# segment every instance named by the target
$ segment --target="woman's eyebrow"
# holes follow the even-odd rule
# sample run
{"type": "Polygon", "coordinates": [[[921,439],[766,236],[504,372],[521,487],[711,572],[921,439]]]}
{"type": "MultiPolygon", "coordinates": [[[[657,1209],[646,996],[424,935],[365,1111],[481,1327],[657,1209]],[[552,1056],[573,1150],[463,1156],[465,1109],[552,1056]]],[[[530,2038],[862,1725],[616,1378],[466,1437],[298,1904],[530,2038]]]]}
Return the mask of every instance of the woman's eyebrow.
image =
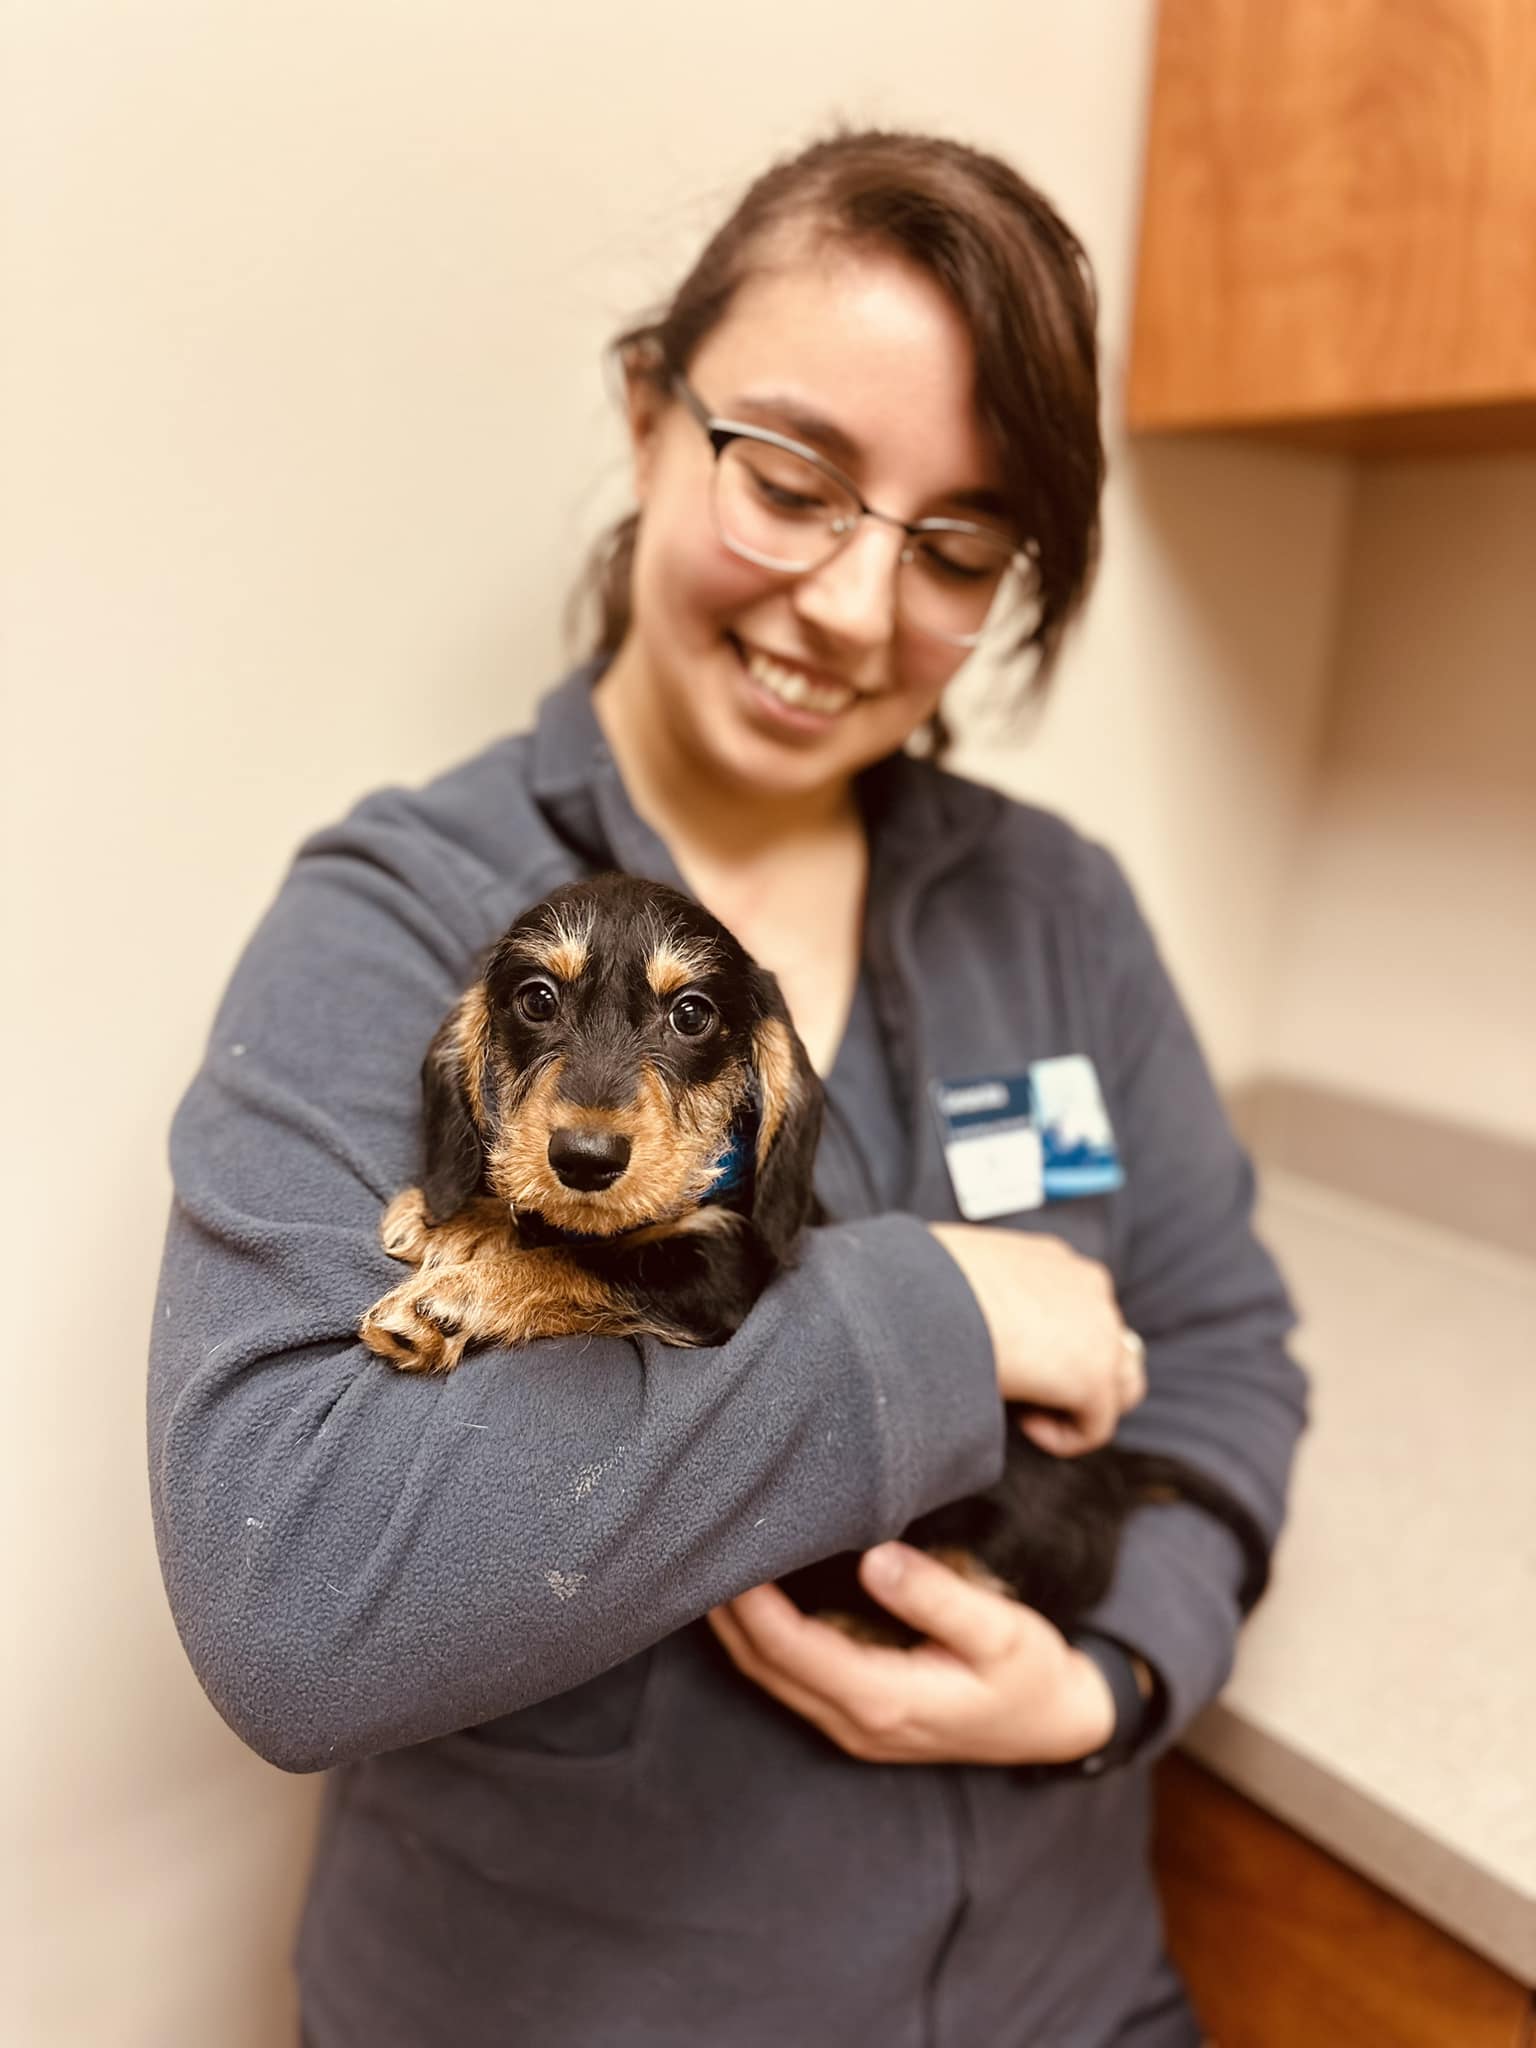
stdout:
{"type": "MultiPolygon", "coordinates": [[[[834,421],[787,394],[768,392],[755,395],[736,394],[723,407],[722,417],[760,422],[825,452],[836,465],[851,474],[862,464],[865,452],[861,445],[834,421]]],[[[940,493],[940,501],[1002,518],[1008,515],[1007,503],[999,491],[985,487],[972,487],[940,493]]]]}

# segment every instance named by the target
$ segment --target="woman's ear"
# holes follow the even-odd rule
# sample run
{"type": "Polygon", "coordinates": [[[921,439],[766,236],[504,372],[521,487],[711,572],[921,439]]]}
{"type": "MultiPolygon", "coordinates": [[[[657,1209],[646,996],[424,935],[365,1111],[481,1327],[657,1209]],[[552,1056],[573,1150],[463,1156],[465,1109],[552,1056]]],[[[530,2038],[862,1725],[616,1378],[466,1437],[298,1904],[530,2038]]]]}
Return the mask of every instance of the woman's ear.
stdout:
{"type": "Polygon", "coordinates": [[[764,970],[756,969],[761,1017],[752,1034],[752,1062],[758,1086],[759,1120],[756,1141],[752,1221],[773,1259],[783,1261],[814,1210],[813,1171],[822,1118],[823,1098],[820,1083],[790,1019],[775,978],[764,970]]]}
{"type": "Polygon", "coordinates": [[[440,1223],[463,1207],[482,1187],[485,1163],[484,1129],[484,1089],[487,1012],[483,985],[475,984],[447,1015],[433,1038],[422,1067],[425,1149],[422,1186],[429,1223],[440,1223]]]}

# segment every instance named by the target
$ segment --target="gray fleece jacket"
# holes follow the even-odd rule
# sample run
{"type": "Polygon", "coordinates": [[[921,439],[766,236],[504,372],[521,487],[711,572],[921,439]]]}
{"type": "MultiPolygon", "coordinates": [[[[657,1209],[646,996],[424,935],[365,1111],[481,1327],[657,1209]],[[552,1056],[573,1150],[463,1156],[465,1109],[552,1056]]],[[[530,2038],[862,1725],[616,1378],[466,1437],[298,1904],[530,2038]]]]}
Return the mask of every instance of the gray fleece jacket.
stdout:
{"type": "Polygon", "coordinates": [[[1139,1651],[1162,1677],[1170,1711],[1133,1765],[1095,1780],[1039,1784],[1005,1768],[879,1766],[852,1760],[733,1670],[701,1618],[710,1606],[813,1559],[894,1536],[917,1515],[996,1480],[1004,1429],[987,1332],[969,1286],[921,1220],[958,1217],[928,1083],[1021,1072],[1041,1057],[1084,1052],[1096,1063],[1125,1170],[1125,1187],[1000,1220],[1060,1235],[1109,1266],[1127,1322],[1147,1340],[1149,1393],[1119,1437],[1203,1465],[1276,1534],[1306,1402],[1284,1284],[1250,1230],[1252,1180],[1145,923],[1113,859],[1056,818],[899,756],[861,778],[873,860],[859,1003],[833,1073],[817,1186],[831,1215],[726,1346],[700,1352],[620,1339],[564,1339],[475,1354],[444,1382],[397,1374],[355,1339],[360,1311],[399,1278],[376,1238],[381,1206],[418,1171],[418,1070],[429,1036],[491,939],[554,883],[611,865],[681,885],[667,851],[631,808],[590,706],[591,663],[545,700],[534,733],[501,741],[419,791],[383,790],[307,842],[238,966],[171,1134],[175,1195],[154,1322],[148,1417],[153,1513],[168,1596],[193,1668],[229,1725],[278,1767],[332,1774],[296,1961],[313,2048],[1176,2048],[1199,2035],[1166,1959],[1146,1863],[1147,1763],[1222,1686],[1234,1653],[1240,1559],[1228,1532],[1192,1506],[1146,1507],[1129,1526],[1115,1583],[1090,1623],[1139,1651]]]}

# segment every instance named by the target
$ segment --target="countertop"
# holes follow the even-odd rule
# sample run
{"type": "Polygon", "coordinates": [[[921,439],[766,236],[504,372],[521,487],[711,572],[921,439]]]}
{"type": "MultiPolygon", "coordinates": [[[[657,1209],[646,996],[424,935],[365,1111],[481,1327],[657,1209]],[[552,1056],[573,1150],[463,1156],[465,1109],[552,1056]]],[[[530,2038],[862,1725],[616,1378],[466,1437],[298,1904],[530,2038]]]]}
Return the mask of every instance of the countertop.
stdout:
{"type": "Polygon", "coordinates": [[[1290,1517],[1277,1552],[1272,1589],[1244,1630],[1231,1683],[1186,1735],[1184,1748],[1218,1775],[1523,1982],[1536,1978],[1536,1262],[1273,1169],[1265,1174],[1258,1227],[1286,1273],[1303,1317],[1293,1350],[1312,1376],[1313,1420],[1298,1454],[1290,1517]]]}

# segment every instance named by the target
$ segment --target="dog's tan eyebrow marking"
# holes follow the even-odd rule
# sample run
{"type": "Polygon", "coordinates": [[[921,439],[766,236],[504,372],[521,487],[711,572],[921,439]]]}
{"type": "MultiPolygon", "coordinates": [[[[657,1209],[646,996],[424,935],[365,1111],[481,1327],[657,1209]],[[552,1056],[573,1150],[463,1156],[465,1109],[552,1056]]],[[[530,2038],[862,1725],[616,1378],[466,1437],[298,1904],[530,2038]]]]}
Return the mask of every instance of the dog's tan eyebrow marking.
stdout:
{"type": "Polygon", "coordinates": [[[687,985],[708,975],[714,964],[714,950],[706,942],[690,943],[669,930],[660,934],[653,943],[646,964],[647,979],[655,994],[664,997],[687,985]]]}
{"type": "Polygon", "coordinates": [[[527,950],[536,961],[561,981],[574,981],[582,975],[589,962],[592,918],[590,913],[578,920],[568,920],[558,912],[550,914],[548,929],[530,934],[526,941],[527,950]]]}

